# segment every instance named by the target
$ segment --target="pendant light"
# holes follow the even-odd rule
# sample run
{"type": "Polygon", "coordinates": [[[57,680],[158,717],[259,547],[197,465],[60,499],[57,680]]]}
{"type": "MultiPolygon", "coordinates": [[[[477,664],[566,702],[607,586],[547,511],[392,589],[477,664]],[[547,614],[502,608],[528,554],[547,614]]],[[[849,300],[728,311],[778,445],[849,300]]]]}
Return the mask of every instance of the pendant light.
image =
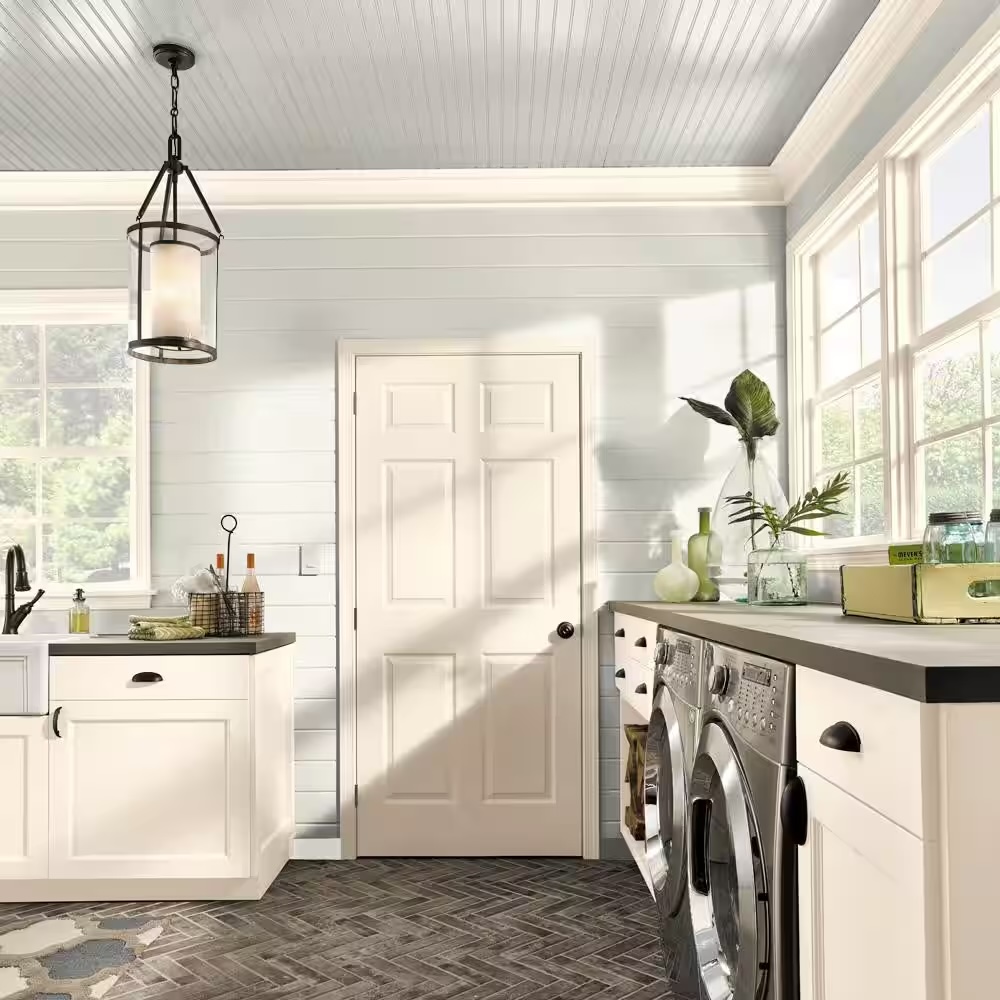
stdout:
{"type": "Polygon", "coordinates": [[[140,207],[134,224],[127,229],[130,261],[130,339],[127,352],[136,359],[169,364],[201,364],[216,360],[218,256],[222,232],[189,167],[182,162],[182,146],[178,128],[179,73],[194,66],[195,54],[185,46],[161,42],[153,50],[156,63],[170,70],[171,96],[171,129],[167,146],[167,157],[140,207]],[[178,219],[178,185],[186,177],[214,231],[178,219]],[[151,203],[160,204],[157,193],[162,183],[162,208],[157,219],[142,220],[151,203]]]}

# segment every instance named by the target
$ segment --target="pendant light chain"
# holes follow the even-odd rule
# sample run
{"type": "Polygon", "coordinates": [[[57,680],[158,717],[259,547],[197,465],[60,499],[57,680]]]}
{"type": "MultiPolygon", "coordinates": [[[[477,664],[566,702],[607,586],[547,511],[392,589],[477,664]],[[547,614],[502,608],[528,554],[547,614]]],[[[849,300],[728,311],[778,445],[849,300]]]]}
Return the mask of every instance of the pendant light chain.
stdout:
{"type": "Polygon", "coordinates": [[[176,59],[170,65],[171,106],[170,110],[171,130],[168,140],[168,160],[178,165],[181,158],[181,139],[178,129],[178,121],[179,113],[178,108],[179,80],[176,59]]]}

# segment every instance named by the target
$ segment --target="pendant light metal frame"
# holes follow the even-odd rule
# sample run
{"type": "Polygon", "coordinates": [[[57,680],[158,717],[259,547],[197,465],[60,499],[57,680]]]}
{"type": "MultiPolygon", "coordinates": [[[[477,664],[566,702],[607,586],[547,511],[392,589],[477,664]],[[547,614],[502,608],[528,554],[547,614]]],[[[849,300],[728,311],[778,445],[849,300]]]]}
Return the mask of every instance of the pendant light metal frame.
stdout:
{"type": "Polygon", "coordinates": [[[128,342],[128,354],[140,360],[168,364],[201,364],[213,362],[217,356],[217,347],[192,338],[171,336],[143,337],[144,256],[159,244],[182,245],[196,249],[202,258],[214,255],[215,310],[214,327],[217,333],[218,252],[223,238],[222,231],[191,170],[182,160],[182,145],[177,126],[178,116],[177,99],[179,86],[178,73],[192,67],[195,62],[194,51],[174,43],[161,43],[154,46],[154,58],[158,64],[171,70],[171,132],[168,138],[167,157],[160,168],[137,213],[136,222],[127,229],[127,238],[137,256],[135,274],[136,322],[137,338],[128,342]],[[185,176],[214,230],[178,221],[178,183],[185,176]],[[158,221],[143,221],[143,217],[163,183],[162,209],[158,221]]]}

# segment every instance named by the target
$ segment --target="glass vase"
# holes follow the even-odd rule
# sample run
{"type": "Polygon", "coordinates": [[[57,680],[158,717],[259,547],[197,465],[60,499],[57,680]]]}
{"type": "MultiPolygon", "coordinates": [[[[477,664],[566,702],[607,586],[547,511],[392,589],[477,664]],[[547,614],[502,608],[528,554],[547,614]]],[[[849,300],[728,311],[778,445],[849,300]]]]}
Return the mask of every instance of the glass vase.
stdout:
{"type": "Polygon", "coordinates": [[[747,582],[748,554],[762,544],[759,535],[756,540],[751,540],[752,522],[731,524],[728,518],[733,509],[724,499],[729,496],[750,494],[762,502],[771,504],[780,515],[787,511],[788,503],[777,477],[765,458],[759,454],[751,460],[744,449],[724,481],[711,517],[714,532],[718,535],[722,550],[720,559],[719,582],[722,594],[731,599],[747,597],[747,582]]]}
{"type": "Polygon", "coordinates": [[[711,509],[703,506],[699,511],[699,531],[688,539],[688,565],[699,577],[699,587],[693,599],[696,602],[714,602],[720,600],[720,592],[718,584],[719,568],[722,549],[721,542],[717,533],[711,529],[710,519],[711,509]]]}
{"type": "Polygon", "coordinates": [[[747,557],[747,597],[749,605],[762,606],[792,606],[805,605],[808,601],[806,552],[785,547],[779,538],[769,546],[752,550],[747,557]]]}
{"type": "Polygon", "coordinates": [[[676,531],[671,533],[672,561],[654,576],[653,586],[654,590],[660,600],[669,603],[686,603],[694,598],[699,588],[699,577],[694,571],[684,564],[681,533],[676,531]]]}

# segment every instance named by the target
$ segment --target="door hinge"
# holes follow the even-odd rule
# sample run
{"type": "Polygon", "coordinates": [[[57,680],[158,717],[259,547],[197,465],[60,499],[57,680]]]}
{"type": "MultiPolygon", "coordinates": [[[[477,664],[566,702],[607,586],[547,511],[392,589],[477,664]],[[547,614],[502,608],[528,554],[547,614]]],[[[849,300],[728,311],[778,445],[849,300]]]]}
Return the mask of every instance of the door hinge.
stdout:
{"type": "Polygon", "coordinates": [[[352,411],[356,416],[357,410],[357,393],[353,391],[352,397],[353,395],[352,404],[352,411]]]}
{"type": "Polygon", "coordinates": [[[354,789],[354,804],[355,808],[358,808],[359,800],[359,788],[357,784],[355,784],[354,789]]]}
{"type": "Polygon", "coordinates": [[[353,627],[355,631],[357,630],[358,618],[358,614],[356,606],[353,610],[353,627]]]}

